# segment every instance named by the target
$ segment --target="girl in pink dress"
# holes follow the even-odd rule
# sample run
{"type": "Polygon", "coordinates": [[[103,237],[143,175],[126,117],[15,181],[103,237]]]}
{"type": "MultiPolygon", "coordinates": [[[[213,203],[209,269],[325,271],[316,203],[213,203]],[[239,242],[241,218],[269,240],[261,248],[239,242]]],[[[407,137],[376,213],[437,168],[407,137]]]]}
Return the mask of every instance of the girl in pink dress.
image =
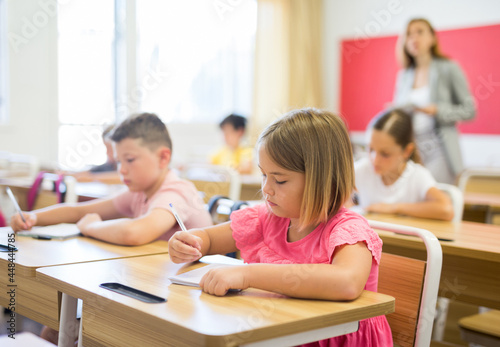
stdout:
{"type": "MultiPolygon", "coordinates": [[[[354,190],[354,172],[351,145],[346,127],[341,118],[328,112],[315,109],[301,109],[290,112],[263,131],[257,144],[259,168],[262,172],[262,190],[265,200],[265,204],[233,212],[230,222],[211,227],[175,233],[169,242],[169,254],[174,263],[192,262],[207,254],[223,254],[239,250],[248,266],[219,268],[210,271],[201,279],[200,286],[205,292],[216,295],[225,295],[229,289],[245,289],[251,287],[281,293],[292,297],[331,300],[354,300],[365,290],[377,291],[378,269],[382,248],[382,242],[363,217],[344,208],[344,204],[354,190]]],[[[361,321],[358,332],[312,343],[306,346],[392,346],[392,334],[384,315],[361,321]]]]}

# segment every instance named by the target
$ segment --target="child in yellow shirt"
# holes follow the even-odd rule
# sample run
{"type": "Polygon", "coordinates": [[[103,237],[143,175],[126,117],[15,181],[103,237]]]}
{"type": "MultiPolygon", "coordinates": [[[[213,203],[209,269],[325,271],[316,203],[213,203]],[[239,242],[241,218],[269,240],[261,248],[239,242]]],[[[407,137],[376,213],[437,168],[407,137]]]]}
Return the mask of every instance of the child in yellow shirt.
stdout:
{"type": "Polygon", "coordinates": [[[252,171],[253,148],[241,146],[241,140],[245,134],[247,118],[246,118],[236,114],[231,114],[225,118],[219,125],[223,133],[226,145],[214,154],[211,157],[211,164],[216,165],[228,166],[236,170],[241,174],[250,174],[252,171]]]}

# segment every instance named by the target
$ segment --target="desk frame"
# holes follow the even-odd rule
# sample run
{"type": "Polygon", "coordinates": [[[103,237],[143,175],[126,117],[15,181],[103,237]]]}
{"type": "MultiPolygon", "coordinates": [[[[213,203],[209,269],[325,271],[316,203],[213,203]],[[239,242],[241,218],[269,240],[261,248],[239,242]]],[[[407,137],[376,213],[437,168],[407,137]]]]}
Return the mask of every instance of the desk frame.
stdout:
{"type": "MultiPolygon", "coordinates": [[[[70,317],[69,324],[73,323],[77,297],[83,300],[82,321],[82,342],[84,346],[117,345],[124,341],[153,345],[159,341],[168,341],[171,345],[207,346],[234,345],[264,346],[279,343],[305,343],[356,331],[359,320],[390,313],[394,311],[394,299],[383,294],[364,291],[360,298],[351,302],[335,302],[316,300],[291,299],[278,294],[255,289],[248,289],[238,294],[217,297],[201,292],[200,288],[172,285],[167,276],[187,270],[187,265],[177,264],[156,256],[131,259],[112,260],[95,264],[80,264],[40,269],[37,275],[40,281],[61,291],[71,307],[67,311],[70,317]],[[106,273],[118,268],[123,269],[122,283],[169,299],[166,303],[145,304],[131,298],[100,288],[99,284],[106,281],[106,273]],[[103,330],[103,326],[113,321],[114,337],[103,330]],[[271,305],[273,309],[264,314],[264,305],[271,305]],[[241,305],[237,312],[230,306],[234,304],[241,305]],[[239,321],[243,316],[247,326],[241,326],[239,321]],[[84,274],[97,274],[75,276],[70,274],[75,273],[84,274]],[[95,270],[98,265],[101,271],[98,275],[95,270]],[[291,310],[298,310],[296,315],[290,314],[291,310]],[[248,320],[258,314],[259,318],[248,320]],[[282,300],[292,300],[286,303],[282,300]]],[[[62,325],[60,331],[68,331],[75,336],[75,328],[62,325]]],[[[69,346],[68,342],[73,340],[61,341],[61,346],[69,346]]]]}

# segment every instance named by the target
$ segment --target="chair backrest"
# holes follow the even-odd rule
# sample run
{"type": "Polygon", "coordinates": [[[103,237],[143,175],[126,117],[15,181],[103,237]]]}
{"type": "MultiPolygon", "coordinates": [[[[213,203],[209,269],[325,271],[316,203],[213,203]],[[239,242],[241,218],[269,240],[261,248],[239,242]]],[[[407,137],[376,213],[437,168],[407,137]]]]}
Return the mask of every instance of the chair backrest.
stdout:
{"type": "Polygon", "coordinates": [[[427,257],[425,261],[383,253],[379,269],[379,292],[396,297],[396,307],[395,312],[387,316],[392,332],[395,345],[406,346],[429,347],[431,340],[432,330],[436,309],[436,304],[442,265],[442,251],[441,246],[435,235],[426,230],[388,223],[368,220],[373,229],[393,232],[399,234],[417,236],[424,242],[427,252],[427,257]]]}
{"type": "Polygon", "coordinates": [[[425,262],[420,260],[400,256],[387,253],[383,253],[380,263],[379,270],[379,279],[378,292],[393,296],[396,300],[396,311],[386,316],[393,334],[394,344],[401,346],[413,346],[416,336],[417,321],[421,298],[425,267],[425,262]]]}
{"type": "Polygon", "coordinates": [[[442,183],[438,183],[436,186],[438,189],[446,193],[450,197],[453,207],[454,212],[454,216],[452,222],[457,223],[462,220],[464,205],[464,200],[463,195],[459,188],[453,185],[449,184],[442,183]]]}
{"type": "Polygon", "coordinates": [[[464,195],[466,191],[470,192],[481,193],[487,193],[500,194],[500,168],[468,168],[463,171],[459,176],[458,187],[464,195]]]}
{"type": "Polygon", "coordinates": [[[74,203],[78,200],[76,192],[76,180],[74,177],[44,172],[43,171],[38,173],[32,185],[28,191],[27,200],[27,210],[33,210],[63,202],[74,203]]]}
{"type": "Polygon", "coordinates": [[[181,171],[181,177],[190,181],[194,184],[198,191],[203,192],[205,201],[207,204],[211,197],[215,195],[221,195],[226,196],[235,201],[240,199],[241,189],[241,177],[237,171],[228,167],[202,164],[189,164],[181,171]]]}

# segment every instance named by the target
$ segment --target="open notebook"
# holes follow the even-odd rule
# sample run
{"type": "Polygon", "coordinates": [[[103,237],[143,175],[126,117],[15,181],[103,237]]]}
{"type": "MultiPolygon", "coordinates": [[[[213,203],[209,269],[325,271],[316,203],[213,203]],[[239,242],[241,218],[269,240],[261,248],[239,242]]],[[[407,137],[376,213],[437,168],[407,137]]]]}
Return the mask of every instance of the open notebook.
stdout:
{"type": "Polygon", "coordinates": [[[52,239],[64,239],[72,237],[79,236],[80,232],[76,225],[77,224],[72,224],[63,223],[55,225],[40,227],[34,227],[30,230],[25,231],[21,231],[16,234],[18,236],[24,236],[37,238],[52,239]]]}
{"type": "Polygon", "coordinates": [[[245,265],[242,260],[236,259],[221,255],[213,255],[209,256],[201,257],[200,262],[208,263],[209,265],[204,266],[181,274],[169,277],[169,280],[173,283],[182,285],[198,287],[202,277],[210,270],[218,267],[233,266],[240,266],[245,265]]]}

